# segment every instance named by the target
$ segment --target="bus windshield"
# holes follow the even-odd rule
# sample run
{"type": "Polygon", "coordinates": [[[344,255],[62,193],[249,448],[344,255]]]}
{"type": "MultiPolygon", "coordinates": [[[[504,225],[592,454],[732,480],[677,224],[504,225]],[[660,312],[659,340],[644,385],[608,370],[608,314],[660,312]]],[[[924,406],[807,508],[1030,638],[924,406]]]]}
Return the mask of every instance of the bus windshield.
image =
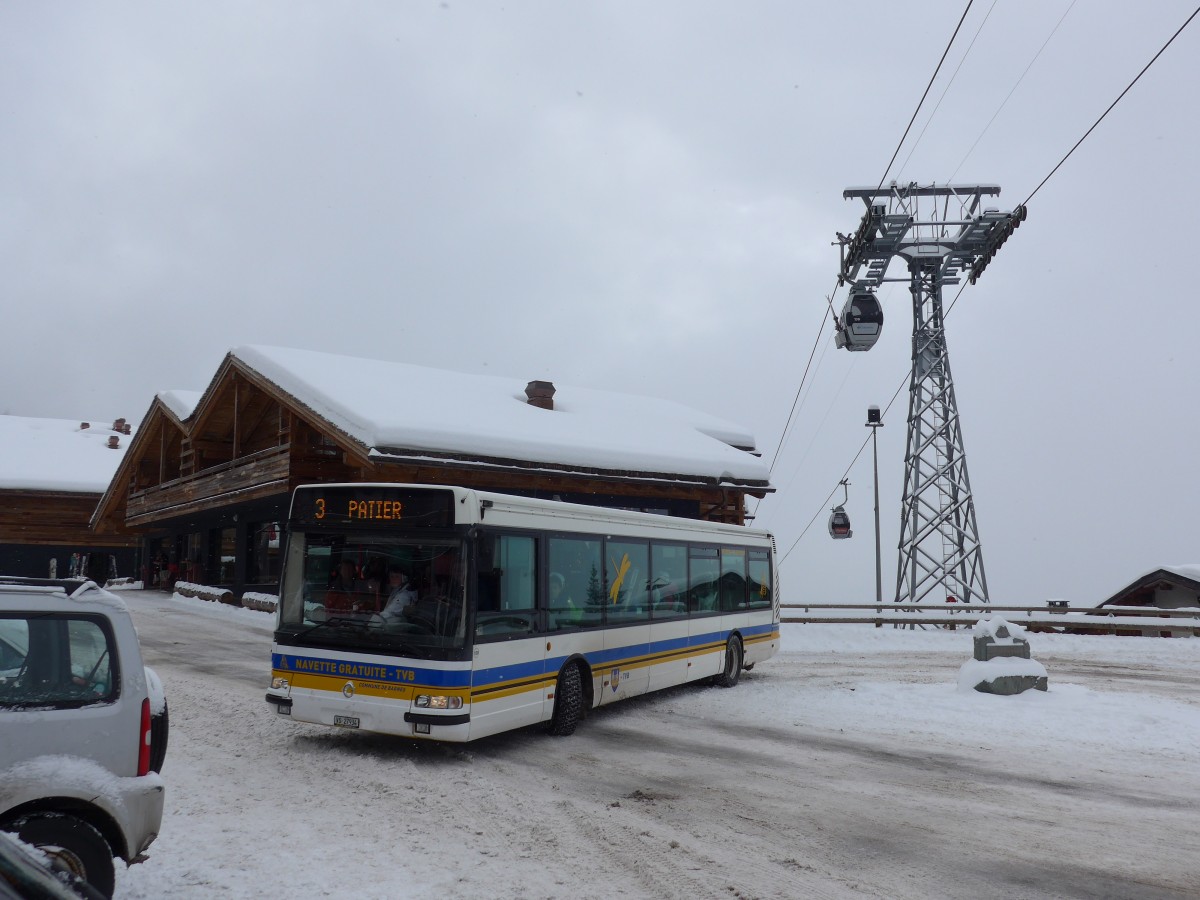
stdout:
{"type": "Polygon", "coordinates": [[[376,652],[420,656],[440,650],[463,649],[465,629],[464,553],[460,539],[405,539],[392,535],[382,536],[315,533],[296,530],[290,534],[281,587],[279,629],[316,644],[355,647],[376,652]]]}

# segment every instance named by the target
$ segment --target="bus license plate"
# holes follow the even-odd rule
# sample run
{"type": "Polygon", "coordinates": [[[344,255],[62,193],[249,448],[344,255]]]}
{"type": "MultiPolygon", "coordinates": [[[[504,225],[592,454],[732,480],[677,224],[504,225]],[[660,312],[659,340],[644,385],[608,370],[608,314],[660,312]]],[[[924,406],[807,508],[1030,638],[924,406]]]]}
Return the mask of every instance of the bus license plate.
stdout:
{"type": "Polygon", "coordinates": [[[333,725],[351,728],[360,728],[360,722],[359,718],[339,715],[335,715],[333,725]]]}

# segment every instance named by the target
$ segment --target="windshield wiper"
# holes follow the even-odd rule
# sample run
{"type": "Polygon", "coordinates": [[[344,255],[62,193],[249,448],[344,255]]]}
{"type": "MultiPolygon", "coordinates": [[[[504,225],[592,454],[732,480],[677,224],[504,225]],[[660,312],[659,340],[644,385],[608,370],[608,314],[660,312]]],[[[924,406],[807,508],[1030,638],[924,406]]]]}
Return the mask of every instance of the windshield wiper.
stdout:
{"type": "Polygon", "coordinates": [[[297,638],[305,636],[315,631],[328,627],[351,627],[366,631],[367,626],[366,623],[355,619],[340,617],[331,617],[316,623],[295,635],[297,638]]]}
{"type": "Polygon", "coordinates": [[[369,621],[356,618],[332,617],[321,622],[316,623],[294,635],[294,639],[300,639],[314,632],[328,627],[337,628],[349,628],[370,636],[374,645],[396,650],[406,655],[418,658],[427,658],[431,648],[394,640],[395,636],[380,632],[378,628],[370,625],[369,621]]]}

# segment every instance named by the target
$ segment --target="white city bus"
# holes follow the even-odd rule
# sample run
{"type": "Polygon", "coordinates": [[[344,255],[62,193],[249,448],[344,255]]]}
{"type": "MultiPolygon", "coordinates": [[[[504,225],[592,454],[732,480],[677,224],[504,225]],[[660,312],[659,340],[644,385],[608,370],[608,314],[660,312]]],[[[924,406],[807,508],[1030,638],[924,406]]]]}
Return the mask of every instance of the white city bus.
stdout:
{"type": "Polygon", "coordinates": [[[779,604],[772,536],[739,526],[445,487],[372,484],[301,486],[293,495],[272,660],[272,682],[266,698],[280,713],[305,722],[447,741],[465,741],[546,721],[552,734],[570,734],[589,709],[636,695],[701,679],[733,687],[742,671],[775,654],[779,644],[779,604]]]}

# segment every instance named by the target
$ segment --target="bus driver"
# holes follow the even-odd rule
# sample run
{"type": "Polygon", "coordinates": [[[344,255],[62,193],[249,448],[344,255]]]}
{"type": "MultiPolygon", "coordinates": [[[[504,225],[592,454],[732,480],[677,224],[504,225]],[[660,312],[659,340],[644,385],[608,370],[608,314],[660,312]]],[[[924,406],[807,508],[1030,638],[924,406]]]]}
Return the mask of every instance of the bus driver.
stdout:
{"type": "Polygon", "coordinates": [[[381,614],[384,619],[391,621],[400,619],[405,609],[416,602],[417,596],[401,566],[393,564],[388,569],[387,599],[381,614]]]}

